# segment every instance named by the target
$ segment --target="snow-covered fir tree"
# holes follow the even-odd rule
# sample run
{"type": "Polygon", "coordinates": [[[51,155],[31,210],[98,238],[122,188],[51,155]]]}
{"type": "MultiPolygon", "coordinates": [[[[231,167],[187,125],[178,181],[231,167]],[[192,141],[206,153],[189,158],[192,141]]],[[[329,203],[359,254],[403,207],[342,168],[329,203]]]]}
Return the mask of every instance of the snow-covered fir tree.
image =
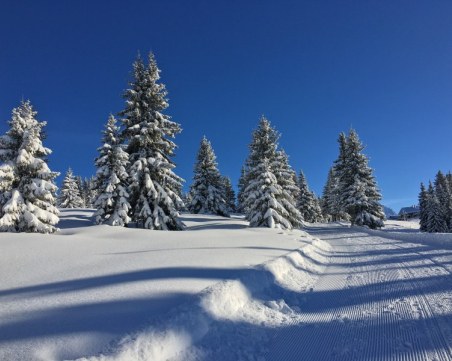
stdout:
{"type": "Polygon", "coordinates": [[[55,226],[59,220],[56,204],[56,194],[57,188],[54,181],[59,174],[50,170],[47,164],[47,157],[51,154],[51,150],[43,146],[42,141],[46,122],[41,122],[36,119],[36,112],[29,101],[22,101],[19,107],[13,109],[8,131],[0,139],[0,231],[25,232],[54,233],[57,229],[55,226]]]}
{"type": "Polygon", "coordinates": [[[245,203],[245,195],[244,193],[247,181],[246,179],[247,175],[247,171],[246,170],[247,168],[244,164],[241,169],[241,173],[238,184],[237,205],[237,212],[242,213],[246,213],[246,210],[244,205],[245,203]]]}
{"type": "Polygon", "coordinates": [[[139,227],[157,230],[181,230],[183,225],[179,218],[178,210],[183,206],[182,201],[179,194],[183,180],[173,172],[175,165],[172,159],[176,145],[172,140],[181,130],[180,125],[172,121],[168,115],[161,113],[169,106],[166,98],[167,92],[163,83],[159,83],[160,73],[154,55],[150,52],[147,66],[140,57],[135,62],[133,66],[133,79],[124,95],[126,102],[125,110],[120,113],[124,127],[122,136],[127,146],[126,150],[129,155],[129,162],[128,173],[130,177],[129,190],[131,209],[130,214],[133,222],[139,227]]]}
{"type": "Polygon", "coordinates": [[[383,227],[384,214],[383,209],[380,203],[381,195],[376,183],[372,170],[368,165],[368,158],[361,152],[364,148],[360,141],[356,132],[352,129],[348,135],[345,150],[345,155],[342,167],[340,170],[340,183],[341,199],[340,203],[350,216],[352,225],[356,225],[367,226],[371,228],[383,227]]]}
{"type": "Polygon", "coordinates": [[[298,197],[300,191],[298,186],[298,182],[296,173],[290,165],[289,162],[289,158],[286,152],[282,149],[277,151],[275,160],[273,164],[273,168],[275,171],[275,175],[277,179],[278,183],[291,197],[293,201],[291,203],[295,204],[298,197]]]}
{"type": "Polygon", "coordinates": [[[229,213],[237,212],[236,211],[236,199],[235,192],[234,192],[230,178],[226,176],[222,176],[222,184],[225,198],[229,213]]]}
{"type": "Polygon", "coordinates": [[[61,208],[84,208],[84,203],[81,197],[79,187],[76,178],[73,173],[71,168],[69,168],[65,175],[58,199],[58,206],[61,208]]]}
{"type": "Polygon", "coordinates": [[[320,222],[322,219],[322,212],[320,208],[319,202],[317,198],[314,193],[310,191],[304,174],[301,170],[298,177],[298,181],[299,193],[297,199],[297,208],[300,212],[304,220],[311,223],[320,222]]]}
{"type": "Polygon", "coordinates": [[[97,177],[93,176],[89,178],[85,178],[83,182],[83,195],[85,203],[85,206],[89,208],[94,208],[94,204],[98,196],[98,191],[96,182],[96,178],[97,177]]]}
{"type": "Polygon", "coordinates": [[[319,197],[312,191],[311,192],[313,199],[313,213],[314,215],[313,222],[321,222],[324,220],[322,211],[321,204],[319,197]]]}
{"type": "Polygon", "coordinates": [[[86,203],[84,191],[84,182],[82,177],[78,175],[74,175],[75,180],[77,185],[81,200],[82,200],[82,208],[86,208],[86,203]]]}
{"type": "Polygon", "coordinates": [[[422,231],[434,233],[441,233],[452,232],[452,176],[449,172],[446,176],[439,170],[435,177],[434,185],[430,181],[428,189],[427,191],[421,182],[421,190],[419,194],[420,220],[420,230],[422,231]]]}
{"type": "Polygon", "coordinates": [[[428,198],[428,194],[423,183],[421,183],[419,197],[418,196],[420,211],[420,231],[423,232],[427,232],[428,230],[428,212],[427,208],[428,198]]]}
{"type": "Polygon", "coordinates": [[[333,167],[331,167],[328,173],[327,180],[324,187],[321,199],[321,203],[323,218],[328,221],[332,221],[333,207],[333,196],[334,184],[335,180],[333,167]]]}
{"type": "Polygon", "coordinates": [[[446,224],[447,229],[450,230],[452,226],[452,197],[449,186],[448,181],[445,175],[440,171],[438,171],[435,178],[434,187],[435,191],[440,207],[440,213],[442,218],[446,224]]]}
{"type": "Polygon", "coordinates": [[[345,164],[345,155],[347,142],[345,134],[341,132],[338,139],[339,147],[339,154],[333,165],[329,171],[327,181],[323,190],[322,198],[321,202],[322,212],[324,218],[332,221],[349,220],[350,217],[342,203],[342,195],[344,191],[342,188],[343,183],[340,181],[345,164]]]}
{"type": "Polygon", "coordinates": [[[446,222],[445,222],[440,203],[434,188],[430,181],[428,189],[427,202],[426,207],[428,216],[427,229],[428,233],[444,233],[448,231],[446,222]]]}
{"type": "Polygon", "coordinates": [[[203,136],[198,153],[194,169],[194,176],[190,191],[191,198],[191,202],[188,209],[193,213],[214,214],[224,216],[229,216],[229,205],[227,204],[223,179],[217,167],[216,157],[213,150],[210,142],[203,136]]]}
{"type": "Polygon", "coordinates": [[[245,188],[243,194],[245,199],[244,206],[246,210],[246,216],[250,223],[250,227],[264,227],[290,229],[300,226],[302,222],[302,218],[300,212],[296,209],[294,201],[291,194],[278,183],[278,178],[275,174],[280,170],[275,168],[275,162],[278,155],[277,151],[279,135],[266,118],[262,116],[258,128],[254,131],[247,163],[248,168],[247,172],[245,188]]]}
{"type": "Polygon", "coordinates": [[[126,170],[128,162],[128,155],[124,150],[119,136],[120,132],[117,122],[114,116],[110,115],[103,134],[103,145],[98,149],[99,155],[95,162],[97,170],[96,175],[96,182],[98,195],[94,203],[94,205],[97,210],[95,214],[97,224],[103,223],[113,226],[126,226],[130,221],[129,213],[130,207],[128,200],[129,195],[127,191],[128,177],[126,170]]]}

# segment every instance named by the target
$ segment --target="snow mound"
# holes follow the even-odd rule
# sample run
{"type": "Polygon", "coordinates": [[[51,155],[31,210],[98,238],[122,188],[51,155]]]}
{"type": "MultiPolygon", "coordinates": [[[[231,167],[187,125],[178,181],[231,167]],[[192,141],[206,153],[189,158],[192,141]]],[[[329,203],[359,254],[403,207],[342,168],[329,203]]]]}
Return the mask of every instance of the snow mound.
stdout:
{"type": "Polygon", "coordinates": [[[115,346],[101,355],[78,359],[78,361],[140,361],[220,359],[227,360],[256,359],[266,351],[264,346],[269,339],[269,329],[301,321],[298,295],[312,287],[328,262],[327,252],[331,249],[326,242],[316,239],[310,239],[310,243],[295,251],[250,269],[239,279],[219,282],[201,292],[194,300],[176,308],[146,329],[133,335],[126,336],[115,346]]]}

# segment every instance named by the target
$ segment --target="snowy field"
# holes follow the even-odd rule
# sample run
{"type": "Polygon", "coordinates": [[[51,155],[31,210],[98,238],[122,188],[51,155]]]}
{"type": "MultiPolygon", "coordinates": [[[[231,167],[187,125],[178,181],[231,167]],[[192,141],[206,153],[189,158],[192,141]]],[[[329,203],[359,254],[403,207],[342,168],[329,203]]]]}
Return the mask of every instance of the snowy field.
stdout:
{"type": "Polygon", "coordinates": [[[91,212],[86,209],[62,212],[61,232],[55,235],[23,234],[0,234],[0,360],[242,360],[452,360],[452,253],[446,242],[452,243],[451,235],[421,235],[413,225],[393,224],[380,232],[334,224],[310,226],[306,232],[247,228],[245,220],[212,216],[183,215],[189,230],[181,232],[163,232],[92,225],[91,212]]]}

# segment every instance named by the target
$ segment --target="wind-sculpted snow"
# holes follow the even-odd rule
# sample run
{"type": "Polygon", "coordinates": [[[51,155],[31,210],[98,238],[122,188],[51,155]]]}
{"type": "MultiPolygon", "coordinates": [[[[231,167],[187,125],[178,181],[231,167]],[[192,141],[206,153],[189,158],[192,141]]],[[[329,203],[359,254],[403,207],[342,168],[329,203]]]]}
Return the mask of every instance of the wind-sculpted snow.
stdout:
{"type": "Polygon", "coordinates": [[[161,318],[159,322],[145,330],[124,338],[113,350],[99,356],[79,359],[78,361],[102,361],[151,360],[155,361],[166,360],[238,360],[255,359],[267,351],[265,347],[274,329],[289,324],[301,322],[300,310],[294,303],[293,295],[303,292],[313,286],[316,280],[326,266],[328,259],[318,251],[329,251],[329,244],[320,240],[311,240],[312,244],[307,245],[295,251],[244,272],[242,278],[220,282],[204,290],[195,301],[183,305],[161,318]],[[288,305],[284,299],[291,299],[292,306],[288,305]],[[261,329],[256,333],[256,326],[261,329]]]}
{"type": "MultiPolygon", "coordinates": [[[[181,232],[167,232],[94,225],[93,210],[71,209],[61,211],[60,232],[53,235],[4,233],[0,235],[0,360],[59,360],[99,354],[113,341],[153,323],[156,318],[195,298],[200,291],[221,281],[235,280],[250,272],[254,265],[263,263],[295,250],[307,242],[306,233],[296,230],[284,233],[278,230],[248,228],[247,222],[239,217],[228,218],[205,215],[183,215],[182,219],[188,230],[181,232]]],[[[176,340],[178,333],[170,339],[176,340]]]]}

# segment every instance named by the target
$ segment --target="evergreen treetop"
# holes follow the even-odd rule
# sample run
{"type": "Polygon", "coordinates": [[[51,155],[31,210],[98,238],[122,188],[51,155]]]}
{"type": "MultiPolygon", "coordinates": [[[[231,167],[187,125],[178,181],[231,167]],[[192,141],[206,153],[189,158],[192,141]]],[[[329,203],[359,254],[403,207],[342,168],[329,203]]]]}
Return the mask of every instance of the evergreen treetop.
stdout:
{"type": "Polygon", "coordinates": [[[0,231],[53,233],[57,230],[55,226],[59,221],[57,208],[55,206],[55,194],[57,189],[54,180],[59,174],[50,170],[47,164],[47,157],[51,154],[51,150],[43,146],[42,140],[44,136],[43,128],[47,123],[38,121],[30,101],[22,101],[19,107],[13,109],[11,119],[8,123],[9,129],[6,134],[0,137],[0,187],[0,231]]]}

